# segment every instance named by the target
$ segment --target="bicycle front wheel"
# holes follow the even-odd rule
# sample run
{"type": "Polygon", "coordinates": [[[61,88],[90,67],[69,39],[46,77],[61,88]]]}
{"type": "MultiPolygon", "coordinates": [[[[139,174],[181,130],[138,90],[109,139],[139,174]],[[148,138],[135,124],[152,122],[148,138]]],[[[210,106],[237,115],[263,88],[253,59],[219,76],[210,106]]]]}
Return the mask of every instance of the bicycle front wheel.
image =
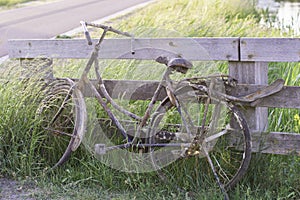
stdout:
{"type": "Polygon", "coordinates": [[[57,79],[46,85],[44,89],[44,98],[41,102],[37,111],[37,115],[41,121],[41,125],[45,133],[44,138],[45,148],[43,153],[46,159],[56,167],[65,163],[69,158],[72,152],[74,152],[79,146],[85,133],[87,117],[85,104],[83,96],[79,90],[75,88],[75,83],[70,79],[57,79]]]}
{"type": "Polygon", "coordinates": [[[187,188],[191,186],[195,186],[199,189],[199,183],[203,189],[207,186],[215,186],[219,187],[215,180],[217,176],[224,188],[228,190],[235,186],[238,182],[245,174],[249,165],[251,157],[251,140],[248,126],[244,117],[237,107],[231,103],[219,100],[211,100],[207,104],[207,96],[202,96],[201,99],[189,96],[188,92],[179,95],[181,108],[179,109],[173,106],[169,99],[165,99],[158,108],[152,118],[151,125],[151,134],[153,138],[150,143],[166,143],[166,147],[162,148],[152,148],[152,163],[160,172],[164,171],[164,179],[171,180],[173,179],[178,186],[182,188],[187,188]],[[161,169],[163,161],[170,158],[171,153],[176,161],[165,169],[161,169]],[[196,135],[204,135],[202,143],[198,143],[194,142],[196,135]],[[179,145],[171,145],[172,148],[167,147],[167,143],[181,144],[179,145]],[[170,169],[176,171],[173,173],[167,173],[170,169]],[[165,153],[158,154],[157,151],[164,151],[165,153]],[[183,177],[187,177],[189,181],[183,179],[183,177]],[[184,171],[184,173],[176,173],[179,171],[184,171]],[[198,145],[189,145],[193,143],[198,145]],[[168,158],[164,157],[165,154],[168,158]]]}

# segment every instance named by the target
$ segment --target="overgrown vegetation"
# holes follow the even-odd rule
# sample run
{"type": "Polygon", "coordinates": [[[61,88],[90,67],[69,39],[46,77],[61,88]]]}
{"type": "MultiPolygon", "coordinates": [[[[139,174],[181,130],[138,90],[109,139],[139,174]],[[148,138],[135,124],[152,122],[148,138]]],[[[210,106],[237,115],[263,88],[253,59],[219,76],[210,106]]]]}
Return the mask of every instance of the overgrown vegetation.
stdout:
{"type": "MultiPolygon", "coordinates": [[[[223,195],[216,191],[212,191],[201,188],[185,176],[184,170],[172,165],[165,169],[175,176],[181,176],[186,185],[191,185],[195,193],[181,192],[174,189],[175,182],[163,183],[156,173],[138,174],[130,174],[116,171],[102,164],[85,151],[83,147],[76,152],[67,164],[53,171],[48,171],[50,166],[44,158],[48,148],[54,148],[45,146],[43,142],[44,137],[38,119],[35,115],[39,99],[41,86],[37,86],[36,79],[20,81],[19,76],[19,66],[11,62],[0,66],[9,68],[1,78],[0,91],[0,176],[6,176],[17,179],[22,179],[28,176],[39,182],[40,187],[50,189],[43,194],[38,194],[34,198],[69,199],[75,198],[80,199],[184,199],[192,198],[199,199],[221,199],[223,195]],[[62,192],[67,195],[61,196],[62,192]]],[[[155,36],[161,30],[168,30],[164,34],[174,29],[181,36],[196,37],[227,37],[257,36],[261,37],[282,36],[288,36],[288,33],[282,33],[278,30],[264,28],[257,24],[260,19],[259,14],[248,1],[238,0],[214,0],[210,1],[200,0],[165,0],[152,4],[137,12],[112,21],[113,26],[129,32],[133,32],[138,36],[145,35],[145,27],[153,27],[145,36],[155,36]]],[[[253,155],[252,162],[248,174],[236,188],[230,192],[231,199],[300,199],[300,193],[300,157],[292,156],[263,155],[258,153],[253,155]]],[[[299,130],[298,110],[288,111],[281,109],[270,110],[270,131],[294,131],[299,130]]],[[[299,63],[271,63],[269,70],[270,81],[279,78],[285,79],[287,85],[299,85],[299,63]]],[[[57,63],[56,74],[67,76],[78,70],[82,63],[67,62],[68,64],[57,63]]],[[[117,73],[113,67],[105,69],[104,76],[113,78],[124,77],[127,73],[127,78],[131,78],[128,66],[119,67],[117,73]]],[[[227,68],[226,62],[212,65],[222,72],[226,72],[227,68]]]]}

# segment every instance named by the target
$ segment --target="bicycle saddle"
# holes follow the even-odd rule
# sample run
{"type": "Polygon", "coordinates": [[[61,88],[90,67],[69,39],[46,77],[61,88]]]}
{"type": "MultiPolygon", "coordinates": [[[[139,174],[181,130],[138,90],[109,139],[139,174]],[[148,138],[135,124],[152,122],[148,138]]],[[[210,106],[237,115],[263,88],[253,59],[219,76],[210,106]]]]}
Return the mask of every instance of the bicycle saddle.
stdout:
{"type": "Polygon", "coordinates": [[[168,57],[159,56],[156,60],[159,63],[164,64],[169,67],[181,73],[186,74],[188,69],[192,68],[192,63],[185,59],[180,57],[177,57],[169,59],[168,57]]]}

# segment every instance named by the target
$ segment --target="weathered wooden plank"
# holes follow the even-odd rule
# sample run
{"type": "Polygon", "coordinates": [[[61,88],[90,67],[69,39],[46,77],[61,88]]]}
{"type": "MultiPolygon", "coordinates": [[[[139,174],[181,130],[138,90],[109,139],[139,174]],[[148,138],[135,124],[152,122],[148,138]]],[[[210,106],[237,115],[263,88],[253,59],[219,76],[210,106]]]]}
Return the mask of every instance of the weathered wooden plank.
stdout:
{"type": "MultiPolygon", "coordinates": [[[[222,60],[239,61],[239,52],[241,61],[281,61],[285,62],[300,61],[300,38],[211,38],[165,38],[153,39],[145,38],[143,39],[136,39],[134,43],[135,49],[156,47],[158,52],[150,53],[145,50],[134,56],[128,54],[128,58],[145,59],[152,59],[162,52],[158,50],[164,50],[179,54],[181,54],[188,59],[195,60],[222,60]],[[238,47],[240,42],[240,51],[238,47]]],[[[88,46],[86,40],[76,39],[70,40],[12,40],[8,41],[9,51],[10,58],[31,58],[40,57],[63,58],[87,58],[92,50],[92,46],[88,46]]],[[[107,39],[103,44],[101,58],[117,58],[130,51],[131,41],[130,39],[107,39]]]]}
{"type": "MultiPolygon", "coordinates": [[[[296,86],[284,86],[282,90],[279,92],[275,94],[265,98],[261,99],[256,102],[256,106],[263,107],[271,107],[276,108],[274,107],[281,108],[300,108],[300,87],[296,86]]],[[[237,88],[229,89],[229,94],[233,95],[234,96],[241,96],[249,94],[253,92],[257,89],[259,89],[266,86],[258,85],[252,85],[241,84],[236,87],[237,88]]]]}
{"type": "MultiPolygon", "coordinates": [[[[180,55],[190,60],[228,60],[237,61],[239,58],[238,45],[239,47],[239,38],[155,38],[157,39],[144,38],[142,39],[135,39],[133,43],[131,43],[131,39],[107,39],[103,42],[100,53],[100,58],[105,58],[110,59],[117,58],[140,59],[154,59],[161,55],[166,55],[173,54],[180,55]],[[135,51],[135,55],[131,54],[131,45],[135,51]],[[155,50],[150,50],[150,48],[155,48],[155,50]]],[[[82,39],[73,39],[71,40],[9,40],[8,42],[10,58],[34,58],[38,57],[61,58],[88,58],[93,47],[92,46],[88,46],[86,40],[82,39]]]]}
{"type": "Polygon", "coordinates": [[[300,134],[296,133],[289,133],[275,132],[271,132],[269,133],[252,133],[252,151],[255,152],[268,153],[272,154],[289,155],[296,155],[300,156],[300,134]]]}
{"type": "Polygon", "coordinates": [[[276,62],[294,62],[292,61],[299,62],[300,60],[300,38],[241,38],[240,45],[241,61],[253,61],[276,62]]]}
{"type": "MultiPolygon", "coordinates": [[[[158,81],[148,81],[128,80],[104,80],[105,87],[112,98],[118,98],[134,100],[150,100],[152,97],[159,83],[158,81]]],[[[164,88],[162,88],[158,96],[158,100],[163,100],[166,96],[166,92],[164,88]]],[[[91,91],[87,86],[84,90],[84,95],[87,96],[92,96],[91,91]]],[[[97,84],[95,80],[92,80],[93,84],[95,85],[97,84]]]]}
{"type": "MultiPolygon", "coordinates": [[[[148,81],[126,80],[104,80],[105,85],[110,95],[115,98],[121,97],[125,99],[138,100],[149,100],[153,95],[158,85],[159,81],[148,81]]],[[[285,86],[281,91],[268,97],[266,97],[256,102],[255,101],[255,106],[264,107],[293,108],[300,108],[300,87],[292,86],[285,86]]],[[[227,86],[226,89],[227,93],[234,96],[242,96],[250,94],[259,89],[267,86],[265,85],[243,84],[239,84],[235,87],[231,87],[227,86]]],[[[165,89],[161,89],[158,100],[162,100],[166,95],[165,89]]],[[[87,87],[85,93],[86,97],[91,95],[87,87]]],[[[94,84],[96,84],[94,80],[94,84]]]]}

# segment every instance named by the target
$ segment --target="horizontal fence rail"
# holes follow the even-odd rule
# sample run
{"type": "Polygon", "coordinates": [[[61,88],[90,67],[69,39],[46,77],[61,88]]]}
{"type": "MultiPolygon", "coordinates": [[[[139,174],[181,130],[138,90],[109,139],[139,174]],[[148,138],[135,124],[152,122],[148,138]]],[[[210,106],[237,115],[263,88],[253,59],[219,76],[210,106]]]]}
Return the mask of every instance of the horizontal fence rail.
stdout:
{"type": "MultiPolygon", "coordinates": [[[[120,58],[137,59],[153,59],[163,51],[177,52],[186,58],[191,60],[195,60],[250,61],[277,62],[296,62],[300,61],[300,39],[296,38],[191,38],[165,38],[153,39],[146,38],[142,39],[135,39],[132,44],[130,39],[106,39],[103,44],[99,58],[120,58]],[[136,55],[129,54],[133,46],[133,50],[145,49],[136,55]],[[155,48],[158,52],[148,52],[145,54],[146,48],[155,48]]],[[[8,40],[9,52],[10,58],[35,58],[39,57],[58,58],[88,58],[93,47],[88,45],[85,39],[71,39],[41,40],[36,39],[32,40],[8,40]]]]}
{"type": "MultiPolygon", "coordinates": [[[[158,81],[149,81],[127,80],[104,80],[104,83],[108,92],[113,98],[117,98],[121,96],[123,99],[138,100],[150,100],[152,97],[159,83],[158,81]]],[[[270,96],[265,97],[255,102],[255,107],[283,108],[300,108],[300,87],[292,86],[285,86],[281,91],[270,96]]],[[[266,87],[266,85],[243,84],[239,84],[235,87],[227,86],[226,87],[227,94],[238,97],[243,96],[250,94],[259,89],[266,87]]],[[[164,97],[166,97],[166,93],[164,89],[160,90],[158,100],[163,100],[164,97]]],[[[87,87],[85,90],[85,96],[90,96],[91,93],[87,87]]],[[[93,81],[96,86],[96,81],[93,81]]]]}
{"type": "MultiPolygon", "coordinates": [[[[229,75],[237,79],[239,83],[236,87],[230,88],[226,88],[227,93],[234,96],[242,96],[253,92],[266,86],[268,82],[268,62],[300,62],[300,39],[296,38],[240,38],[234,37],[232,38],[140,38],[133,41],[129,38],[123,39],[105,39],[101,47],[99,58],[104,59],[134,59],[151,60],[155,59],[159,56],[172,56],[177,55],[193,61],[228,61],[229,65],[229,75]]],[[[268,114],[268,107],[277,108],[300,108],[300,87],[292,86],[285,86],[280,92],[264,98],[257,101],[254,107],[247,105],[242,108],[250,128],[252,136],[253,150],[255,152],[278,154],[292,154],[300,156],[300,134],[296,133],[274,132],[266,132],[268,125],[268,114]]],[[[24,59],[29,58],[29,63],[31,58],[50,58],[49,65],[52,65],[51,58],[84,59],[89,57],[93,47],[87,45],[87,41],[83,39],[56,39],[54,40],[11,40],[8,42],[10,58],[17,58],[23,60],[25,66],[24,59]]],[[[157,86],[158,81],[116,80],[105,80],[105,84],[112,97],[121,97],[125,99],[140,100],[149,100],[152,96],[157,86]]],[[[164,89],[159,94],[159,99],[166,97],[166,93],[164,89]]],[[[89,90],[85,89],[85,95],[89,96],[89,90]]]]}
{"type": "MultiPolygon", "coordinates": [[[[155,59],[159,56],[166,54],[171,54],[174,52],[190,60],[224,60],[239,61],[239,56],[238,52],[239,44],[239,38],[163,38],[153,39],[145,38],[143,39],[136,39],[133,41],[130,39],[105,39],[102,44],[101,49],[99,54],[99,58],[110,59],[120,58],[129,59],[146,59],[151,60],[155,59]],[[136,53],[132,55],[131,50],[134,50],[136,53]]],[[[87,58],[90,56],[93,46],[87,45],[87,41],[83,39],[76,39],[72,40],[12,40],[8,41],[9,49],[9,56],[13,58],[35,58],[39,57],[58,58],[87,58]]]]}
{"type": "Polygon", "coordinates": [[[252,61],[273,62],[300,62],[300,38],[240,38],[240,45],[241,61],[252,61]]]}

